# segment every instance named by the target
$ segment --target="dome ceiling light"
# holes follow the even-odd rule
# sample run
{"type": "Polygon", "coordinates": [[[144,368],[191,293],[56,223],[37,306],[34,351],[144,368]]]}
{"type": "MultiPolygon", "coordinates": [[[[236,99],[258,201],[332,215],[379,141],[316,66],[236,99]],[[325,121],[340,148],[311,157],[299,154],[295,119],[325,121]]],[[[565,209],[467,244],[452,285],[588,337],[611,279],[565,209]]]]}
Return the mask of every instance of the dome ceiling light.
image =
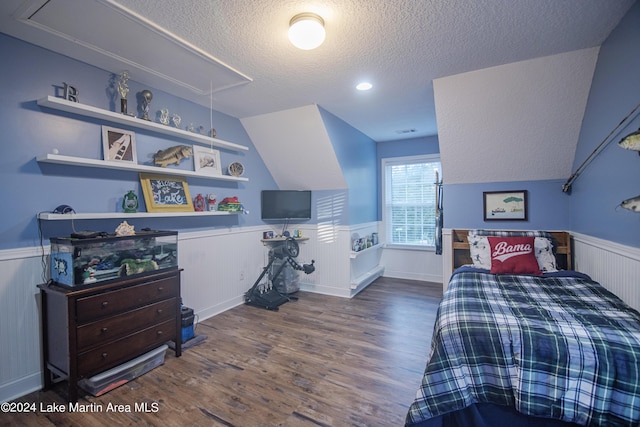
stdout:
{"type": "Polygon", "coordinates": [[[288,32],[288,36],[292,44],[298,48],[304,50],[311,50],[316,48],[322,44],[325,38],[324,20],[319,15],[312,13],[300,13],[292,18],[290,22],[290,27],[288,32]]]}

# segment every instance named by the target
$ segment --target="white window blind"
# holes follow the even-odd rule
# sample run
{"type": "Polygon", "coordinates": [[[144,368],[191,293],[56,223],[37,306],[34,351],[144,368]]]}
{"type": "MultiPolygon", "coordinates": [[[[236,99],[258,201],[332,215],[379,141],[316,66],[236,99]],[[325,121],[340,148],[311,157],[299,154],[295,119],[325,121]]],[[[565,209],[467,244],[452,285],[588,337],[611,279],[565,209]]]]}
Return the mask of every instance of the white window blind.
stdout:
{"type": "Polygon", "coordinates": [[[435,246],[436,208],[436,170],[441,171],[440,161],[438,156],[419,156],[415,157],[383,159],[384,181],[384,202],[385,206],[383,220],[385,224],[387,244],[431,247],[435,246]]]}

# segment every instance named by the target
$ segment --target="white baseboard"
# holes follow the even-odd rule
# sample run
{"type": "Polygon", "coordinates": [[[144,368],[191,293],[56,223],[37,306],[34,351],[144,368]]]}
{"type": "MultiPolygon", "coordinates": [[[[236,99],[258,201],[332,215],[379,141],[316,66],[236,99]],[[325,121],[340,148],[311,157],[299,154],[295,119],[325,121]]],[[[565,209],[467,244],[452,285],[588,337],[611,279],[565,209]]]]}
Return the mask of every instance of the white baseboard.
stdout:
{"type": "Polygon", "coordinates": [[[401,271],[396,271],[385,269],[383,276],[384,277],[400,279],[411,280],[424,281],[438,283],[442,283],[443,278],[441,274],[434,275],[430,274],[414,274],[401,271]]]}
{"type": "Polygon", "coordinates": [[[23,396],[26,394],[42,389],[43,385],[42,376],[41,372],[36,372],[0,386],[0,402],[8,402],[23,396]]]}

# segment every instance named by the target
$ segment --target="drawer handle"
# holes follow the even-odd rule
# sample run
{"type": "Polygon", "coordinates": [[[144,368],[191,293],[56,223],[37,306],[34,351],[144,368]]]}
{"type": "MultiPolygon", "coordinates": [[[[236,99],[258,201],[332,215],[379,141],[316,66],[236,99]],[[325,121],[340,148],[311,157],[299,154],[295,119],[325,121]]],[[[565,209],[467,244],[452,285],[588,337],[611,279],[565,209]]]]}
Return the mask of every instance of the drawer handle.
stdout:
{"type": "Polygon", "coordinates": [[[163,312],[163,310],[161,309],[157,309],[157,314],[162,314],[163,312]]]}
{"type": "Polygon", "coordinates": [[[108,301],[106,301],[102,302],[102,308],[106,308],[108,305],[108,301]]]}
{"type": "Polygon", "coordinates": [[[101,332],[102,334],[106,333],[108,329],[107,327],[103,327],[102,329],[101,327],[101,332]]]}
{"type": "Polygon", "coordinates": [[[160,336],[164,335],[163,334],[163,332],[164,331],[161,330],[157,331],[157,335],[160,336]]]}
{"type": "Polygon", "coordinates": [[[106,352],[101,354],[102,358],[102,359],[106,359],[108,355],[106,352]]]}
{"type": "Polygon", "coordinates": [[[160,286],[159,288],[158,286],[158,291],[161,292],[164,290],[164,287],[160,286]]]}

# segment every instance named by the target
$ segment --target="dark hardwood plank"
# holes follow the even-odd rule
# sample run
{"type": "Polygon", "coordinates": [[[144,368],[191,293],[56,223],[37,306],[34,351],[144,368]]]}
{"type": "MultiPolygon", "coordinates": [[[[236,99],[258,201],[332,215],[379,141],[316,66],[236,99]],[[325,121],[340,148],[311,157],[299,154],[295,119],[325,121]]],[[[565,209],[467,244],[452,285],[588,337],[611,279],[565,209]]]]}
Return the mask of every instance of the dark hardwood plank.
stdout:
{"type": "Polygon", "coordinates": [[[276,312],[243,305],[201,322],[196,327],[196,334],[208,336],[206,341],[183,352],[182,358],[175,358],[169,350],[164,365],[100,397],[84,396],[78,400],[89,412],[71,414],[63,398],[64,386],[23,396],[19,401],[36,403],[38,411],[22,414],[0,414],[1,426],[110,426],[115,425],[184,426],[225,426],[232,427],[269,426],[400,426],[419,386],[426,362],[437,306],[441,297],[442,284],[386,278],[380,278],[352,299],[300,292],[299,301],[286,303],[276,312]],[[55,403],[68,409],[66,413],[44,412],[39,409],[55,403]],[[108,411],[110,405],[129,405],[131,412],[108,411]],[[146,405],[149,411],[136,411],[135,405],[146,405]]]}

